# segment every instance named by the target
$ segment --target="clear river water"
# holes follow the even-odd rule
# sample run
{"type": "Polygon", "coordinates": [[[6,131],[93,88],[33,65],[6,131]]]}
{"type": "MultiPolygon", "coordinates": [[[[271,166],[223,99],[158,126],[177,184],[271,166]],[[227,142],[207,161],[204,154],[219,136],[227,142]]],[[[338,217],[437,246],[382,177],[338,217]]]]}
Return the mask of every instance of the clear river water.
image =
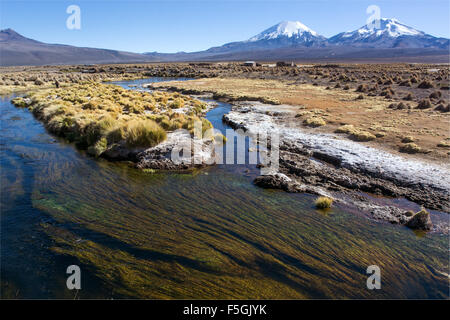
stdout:
{"type": "MultiPolygon", "coordinates": [[[[315,196],[261,189],[251,183],[258,170],[254,165],[218,165],[188,173],[148,173],[137,170],[126,163],[115,163],[90,157],[70,144],[49,134],[27,109],[16,108],[10,102],[11,96],[1,96],[0,101],[0,156],[1,225],[0,268],[1,298],[273,298],[281,299],[314,298],[449,298],[449,236],[435,233],[419,234],[405,227],[376,222],[348,208],[337,206],[327,212],[314,209],[315,196]],[[66,268],[73,263],[81,267],[82,290],[68,290],[66,286],[66,268]],[[366,268],[377,264],[381,270],[381,290],[368,290],[366,268]]],[[[220,103],[205,116],[221,131],[229,128],[222,123],[222,115],[230,110],[230,104],[220,103]]],[[[114,82],[125,87],[164,80],[157,78],[114,82]]]]}

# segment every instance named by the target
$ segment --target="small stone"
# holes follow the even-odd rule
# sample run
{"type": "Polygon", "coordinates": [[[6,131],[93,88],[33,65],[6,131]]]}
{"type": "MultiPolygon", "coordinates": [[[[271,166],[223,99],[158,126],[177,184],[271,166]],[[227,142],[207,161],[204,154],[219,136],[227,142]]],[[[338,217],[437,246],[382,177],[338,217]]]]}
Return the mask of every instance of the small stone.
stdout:
{"type": "Polygon", "coordinates": [[[416,213],[406,224],[406,226],[412,229],[417,229],[426,231],[431,230],[432,226],[433,226],[432,223],[429,212],[428,212],[424,209],[422,209],[422,210],[416,213]]]}

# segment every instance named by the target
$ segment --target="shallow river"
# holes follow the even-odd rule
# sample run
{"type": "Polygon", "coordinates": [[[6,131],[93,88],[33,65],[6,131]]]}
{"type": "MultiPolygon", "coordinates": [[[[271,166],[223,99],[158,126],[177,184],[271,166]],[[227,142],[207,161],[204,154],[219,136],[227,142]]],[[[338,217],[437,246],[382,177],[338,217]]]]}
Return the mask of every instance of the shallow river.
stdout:
{"type": "MultiPolygon", "coordinates": [[[[143,173],[124,163],[113,163],[88,157],[73,146],[50,135],[28,110],[16,108],[9,102],[12,96],[3,96],[0,101],[1,203],[1,298],[303,298],[449,298],[448,288],[448,235],[432,234],[417,234],[404,227],[371,221],[362,215],[340,206],[325,213],[314,209],[315,196],[260,189],[251,183],[258,170],[253,165],[220,165],[189,173],[143,173]],[[73,263],[81,267],[82,290],[69,291],[66,287],[66,268],[73,263]],[[366,270],[369,265],[378,265],[381,270],[381,290],[367,290],[366,270]]],[[[218,107],[208,112],[207,117],[219,130],[227,129],[220,119],[231,107],[220,102],[218,107]]],[[[117,83],[126,86],[162,80],[157,78],[117,83]]]]}

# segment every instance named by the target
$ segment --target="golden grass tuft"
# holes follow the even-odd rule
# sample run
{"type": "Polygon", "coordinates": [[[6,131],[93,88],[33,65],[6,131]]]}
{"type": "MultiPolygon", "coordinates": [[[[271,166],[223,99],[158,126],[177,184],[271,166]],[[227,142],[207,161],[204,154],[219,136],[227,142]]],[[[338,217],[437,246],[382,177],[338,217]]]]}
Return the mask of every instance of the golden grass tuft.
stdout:
{"type": "Polygon", "coordinates": [[[403,145],[399,148],[399,150],[400,152],[412,154],[422,152],[422,150],[417,144],[413,143],[407,143],[403,145]]]}
{"type": "Polygon", "coordinates": [[[315,204],[316,208],[321,209],[326,209],[331,208],[333,201],[334,200],[328,197],[322,196],[315,200],[315,204]]]}
{"type": "Polygon", "coordinates": [[[149,119],[144,120],[132,120],[126,123],[123,129],[127,144],[132,147],[152,147],[158,144],[166,139],[167,135],[165,130],[154,121],[149,119]]]}
{"type": "Polygon", "coordinates": [[[370,141],[376,139],[376,135],[373,134],[367,131],[366,131],[356,128],[352,125],[343,125],[335,130],[336,133],[345,133],[349,134],[348,138],[352,140],[362,142],[366,141],[370,141]]]}
{"type": "Polygon", "coordinates": [[[320,117],[315,117],[313,116],[308,118],[303,121],[304,124],[311,127],[317,127],[326,125],[326,123],[324,119],[320,117]]]}
{"type": "Polygon", "coordinates": [[[357,131],[353,132],[349,135],[349,139],[356,141],[362,142],[369,141],[376,139],[376,136],[373,134],[369,132],[360,130],[361,131],[357,131]]]}
{"type": "Polygon", "coordinates": [[[339,127],[334,131],[337,133],[351,133],[356,131],[355,127],[352,125],[344,125],[339,127]]]}
{"type": "Polygon", "coordinates": [[[446,148],[450,148],[450,142],[445,140],[442,141],[437,144],[437,147],[446,148]]]}
{"type": "Polygon", "coordinates": [[[403,137],[403,138],[401,142],[406,143],[410,143],[416,141],[416,139],[412,136],[407,136],[403,137]]]}

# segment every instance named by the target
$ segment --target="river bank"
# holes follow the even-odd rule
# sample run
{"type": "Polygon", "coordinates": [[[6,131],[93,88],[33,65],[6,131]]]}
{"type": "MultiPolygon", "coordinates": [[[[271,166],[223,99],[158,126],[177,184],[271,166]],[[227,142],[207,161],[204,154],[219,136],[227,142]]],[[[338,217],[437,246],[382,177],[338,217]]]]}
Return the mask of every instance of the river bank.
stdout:
{"type": "MultiPolygon", "coordinates": [[[[279,170],[255,178],[254,183],[260,187],[282,189],[289,192],[306,192],[328,197],[342,203],[352,205],[365,212],[372,218],[428,231],[432,230],[442,233],[449,233],[448,223],[439,222],[434,225],[427,211],[423,219],[413,212],[395,206],[378,204],[364,194],[408,199],[429,209],[449,212],[447,187],[448,183],[448,168],[398,156],[360,143],[342,139],[335,135],[308,131],[298,126],[295,106],[266,104],[258,101],[236,101],[232,99],[246,100],[248,96],[236,97],[223,94],[213,97],[233,102],[232,110],[223,116],[223,120],[234,129],[243,129],[252,136],[261,131],[276,133],[282,137],[279,154],[279,170]]],[[[213,164],[216,156],[215,136],[208,140],[194,139],[194,122],[200,122],[202,127],[196,135],[201,135],[212,126],[210,122],[201,118],[214,104],[200,101],[193,97],[175,92],[174,82],[159,83],[140,83],[138,87],[119,88],[113,85],[95,84],[75,85],[69,88],[39,90],[30,94],[25,98],[17,98],[12,101],[18,106],[29,108],[46,126],[48,130],[87,150],[88,154],[114,161],[131,161],[135,167],[144,170],[184,171],[213,164]],[[188,154],[184,151],[177,161],[173,160],[174,150],[187,149],[188,154]],[[163,88],[169,91],[144,92],[147,87],[163,88]]],[[[206,93],[198,90],[189,91],[184,87],[183,93],[206,93]]],[[[177,82],[178,86],[190,82],[177,82]]]]}
{"type": "MultiPolygon", "coordinates": [[[[289,192],[305,192],[330,197],[339,202],[350,203],[368,214],[371,218],[447,234],[449,230],[448,221],[439,221],[433,227],[429,217],[422,221],[421,227],[413,222],[418,218],[415,212],[391,205],[381,205],[373,200],[373,196],[382,196],[394,198],[404,198],[428,209],[450,213],[448,203],[449,167],[440,153],[412,154],[399,152],[392,148],[381,133],[372,134],[347,123],[340,126],[329,126],[332,121],[324,117],[324,112],[310,107],[280,104],[280,101],[272,102],[270,96],[258,91],[266,82],[260,81],[251,95],[236,87],[240,80],[218,79],[204,79],[184,82],[170,82],[147,85],[149,87],[192,94],[209,93],[215,98],[232,104],[232,111],[223,116],[223,120],[235,129],[242,129],[253,136],[261,132],[276,133],[281,137],[280,150],[280,170],[270,175],[257,177],[254,182],[261,187],[282,189],[289,192]],[[219,92],[208,84],[215,81],[220,81],[235,87],[233,91],[219,92]],[[326,125],[329,130],[317,130],[326,125]],[[344,134],[349,134],[351,139],[345,139],[344,134]],[[342,127],[353,129],[348,131],[341,130],[342,127]],[[372,135],[374,139],[363,139],[372,135]],[[376,139],[373,143],[364,142],[376,139]]],[[[377,110],[389,110],[388,103],[374,99],[363,102],[369,109],[374,107],[373,103],[378,103],[377,110]]],[[[311,87],[310,89],[320,94],[318,100],[332,99],[333,94],[311,87]]],[[[355,103],[352,93],[343,93],[339,100],[355,103]]],[[[254,81],[244,81],[243,86],[255,86],[254,81]]],[[[432,119],[440,119],[443,125],[447,118],[436,118],[433,113],[432,119]]],[[[393,117],[389,111],[383,116],[393,117]]]]}
{"type": "Polygon", "coordinates": [[[222,137],[213,136],[209,139],[194,139],[194,135],[203,137],[203,133],[212,128],[211,123],[202,116],[214,105],[185,95],[158,91],[150,92],[128,90],[112,84],[90,83],[67,87],[37,90],[11,100],[18,107],[28,108],[46,127],[50,132],[75,144],[78,148],[87,150],[88,154],[95,157],[102,157],[111,161],[132,161],[140,169],[185,170],[205,166],[214,156],[214,141],[222,137]],[[183,148],[187,151],[176,161],[172,158],[172,153],[183,148]],[[198,155],[194,154],[194,150],[199,150],[198,155]]]}
{"type": "MultiPolygon", "coordinates": [[[[324,195],[345,203],[349,202],[361,210],[369,213],[373,218],[399,224],[408,224],[414,213],[394,206],[379,206],[363,193],[394,198],[404,198],[430,209],[449,212],[447,187],[450,183],[447,167],[394,155],[384,151],[340,138],[335,135],[319,134],[287,126],[280,118],[266,114],[269,106],[256,102],[235,102],[231,111],[223,117],[224,121],[236,129],[244,129],[250,136],[262,131],[275,132],[281,137],[280,146],[280,165],[279,172],[275,172],[271,175],[257,177],[254,182],[261,187],[282,189],[289,192],[307,192],[320,195],[324,195]],[[347,196],[344,201],[343,193],[347,196]]],[[[441,223],[433,227],[435,231],[448,233],[448,223],[441,223]]]]}
{"type": "MultiPolygon", "coordinates": [[[[260,171],[253,165],[217,165],[189,173],[148,173],[125,164],[86,156],[72,145],[48,133],[43,126],[28,110],[14,107],[10,102],[11,97],[2,97],[0,120],[2,166],[1,177],[2,224],[1,273],[2,298],[74,298],[74,293],[66,288],[66,266],[73,264],[80,265],[85,282],[77,297],[110,299],[131,298],[176,299],[190,298],[253,299],[348,298],[423,298],[448,299],[448,237],[437,233],[419,233],[403,227],[370,221],[354,208],[338,203],[327,211],[316,210],[313,204],[315,197],[306,193],[289,193],[259,188],[251,183],[260,171]],[[366,290],[366,266],[379,264],[383,275],[383,290],[366,290]]],[[[220,102],[204,116],[223,133],[229,128],[222,120],[223,114],[230,113],[230,105],[220,102]]],[[[139,85],[140,81],[125,81],[119,84],[125,87],[139,85]]],[[[412,210],[420,210],[414,203],[402,203],[412,210]]]]}

